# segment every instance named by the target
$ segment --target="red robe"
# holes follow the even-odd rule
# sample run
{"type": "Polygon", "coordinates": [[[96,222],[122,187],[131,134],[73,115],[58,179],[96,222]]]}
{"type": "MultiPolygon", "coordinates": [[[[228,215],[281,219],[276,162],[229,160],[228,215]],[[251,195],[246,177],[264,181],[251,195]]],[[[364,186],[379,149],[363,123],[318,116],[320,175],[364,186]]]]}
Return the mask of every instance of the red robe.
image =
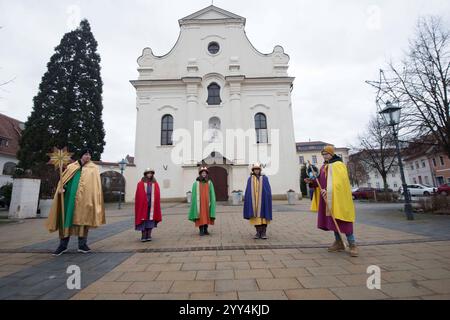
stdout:
{"type": "MultiPolygon", "coordinates": [[[[146,192],[144,182],[140,181],[137,186],[135,197],[135,226],[140,225],[144,221],[149,219],[148,214],[148,204],[146,192]]],[[[156,181],[154,182],[150,182],[149,187],[154,184],[154,191],[151,196],[154,207],[152,208],[153,218],[154,222],[160,222],[162,219],[160,201],[160,190],[159,185],[156,181]]]]}

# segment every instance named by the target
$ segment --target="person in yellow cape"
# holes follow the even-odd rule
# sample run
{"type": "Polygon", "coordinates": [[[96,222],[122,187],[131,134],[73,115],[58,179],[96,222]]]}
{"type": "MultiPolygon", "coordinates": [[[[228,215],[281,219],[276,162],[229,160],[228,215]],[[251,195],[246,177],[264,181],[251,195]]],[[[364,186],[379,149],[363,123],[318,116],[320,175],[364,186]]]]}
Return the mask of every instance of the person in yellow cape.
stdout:
{"type": "Polygon", "coordinates": [[[51,232],[59,231],[60,243],[53,255],[58,256],[67,251],[68,244],[71,236],[78,236],[78,252],[87,253],[91,251],[87,244],[87,236],[90,228],[95,228],[105,223],[105,213],[102,189],[99,171],[98,167],[91,160],[92,151],[86,148],[81,151],[81,156],[79,160],[68,165],[66,170],[63,173],[57,188],[46,224],[47,229],[51,232]],[[64,209],[62,203],[62,195],[63,193],[64,201],[64,209]]]}
{"type": "Polygon", "coordinates": [[[318,216],[317,225],[319,229],[330,231],[334,231],[335,237],[335,241],[327,251],[334,252],[343,251],[345,248],[331,215],[332,213],[340,230],[340,231],[346,235],[349,245],[351,257],[359,256],[353,231],[353,225],[355,221],[355,211],[347,169],[341,158],[336,155],[333,145],[326,145],[321,153],[324,159],[324,163],[320,170],[319,176],[315,179],[306,178],[305,182],[315,189],[313,196],[311,207],[311,211],[318,211],[318,216]],[[321,194],[317,179],[322,189],[321,194]],[[329,212],[327,212],[327,204],[329,207],[329,212]]]}

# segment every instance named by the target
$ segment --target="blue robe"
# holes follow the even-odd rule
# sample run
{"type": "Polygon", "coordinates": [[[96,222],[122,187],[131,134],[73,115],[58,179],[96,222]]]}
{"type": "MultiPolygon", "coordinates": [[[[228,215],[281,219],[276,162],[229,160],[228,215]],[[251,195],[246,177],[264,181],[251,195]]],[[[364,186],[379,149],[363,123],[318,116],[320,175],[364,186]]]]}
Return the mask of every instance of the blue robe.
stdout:
{"type": "Polygon", "coordinates": [[[267,220],[272,220],[272,195],[270,185],[267,176],[261,175],[262,181],[260,209],[254,212],[253,198],[252,193],[252,175],[248,179],[244,197],[244,204],[243,213],[244,219],[248,220],[254,217],[259,217],[264,218],[267,220]]]}

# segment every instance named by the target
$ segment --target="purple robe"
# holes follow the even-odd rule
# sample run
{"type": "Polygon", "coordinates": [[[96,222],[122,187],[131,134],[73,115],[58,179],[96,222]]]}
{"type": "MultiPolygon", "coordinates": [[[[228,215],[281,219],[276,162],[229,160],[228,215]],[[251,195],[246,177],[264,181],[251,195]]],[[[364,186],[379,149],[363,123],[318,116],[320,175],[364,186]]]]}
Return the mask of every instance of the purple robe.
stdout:
{"type": "Polygon", "coordinates": [[[252,180],[253,175],[248,178],[248,179],[244,197],[244,204],[243,213],[244,219],[248,220],[254,217],[258,217],[264,218],[267,220],[272,220],[272,195],[270,186],[268,178],[266,176],[262,175],[261,208],[259,217],[255,211],[254,213],[253,206],[252,188],[251,184],[253,183],[252,180]]]}
{"type": "MultiPolygon", "coordinates": [[[[322,196],[320,196],[319,205],[317,225],[318,228],[327,231],[333,231],[337,232],[337,229],[335,225],[331,216],[326,216],[326,203],[322,196]]],[[[353,234],[353,222],[349,222],[336,219],[336,221],[339,227],[341,232],[347,235],[353,234]]],[[[327,178],[325,174],[325,165],[323,165],[320,170],[320,173],[318,179],[322,188],[322,189],[326,190],[327,186],[327,178]]],[[[314,187],[318,187],[317,183],[314,179],[310,186],[314,187]]]]}

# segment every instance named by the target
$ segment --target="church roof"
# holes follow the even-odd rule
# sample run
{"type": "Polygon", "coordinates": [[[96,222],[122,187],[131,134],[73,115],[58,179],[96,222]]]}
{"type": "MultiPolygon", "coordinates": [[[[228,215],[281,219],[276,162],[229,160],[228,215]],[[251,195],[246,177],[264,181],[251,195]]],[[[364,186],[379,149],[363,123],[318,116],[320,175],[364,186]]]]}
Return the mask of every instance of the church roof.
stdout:
{"type": "Polygon", "coordinates": [[[245,24],[246,19],[245,18],[225,10],[220,8],[213,5],[207,7],[191,14],[179,20],[179,26],[195,23],[212,23],[235,22],[245,24]]]}

